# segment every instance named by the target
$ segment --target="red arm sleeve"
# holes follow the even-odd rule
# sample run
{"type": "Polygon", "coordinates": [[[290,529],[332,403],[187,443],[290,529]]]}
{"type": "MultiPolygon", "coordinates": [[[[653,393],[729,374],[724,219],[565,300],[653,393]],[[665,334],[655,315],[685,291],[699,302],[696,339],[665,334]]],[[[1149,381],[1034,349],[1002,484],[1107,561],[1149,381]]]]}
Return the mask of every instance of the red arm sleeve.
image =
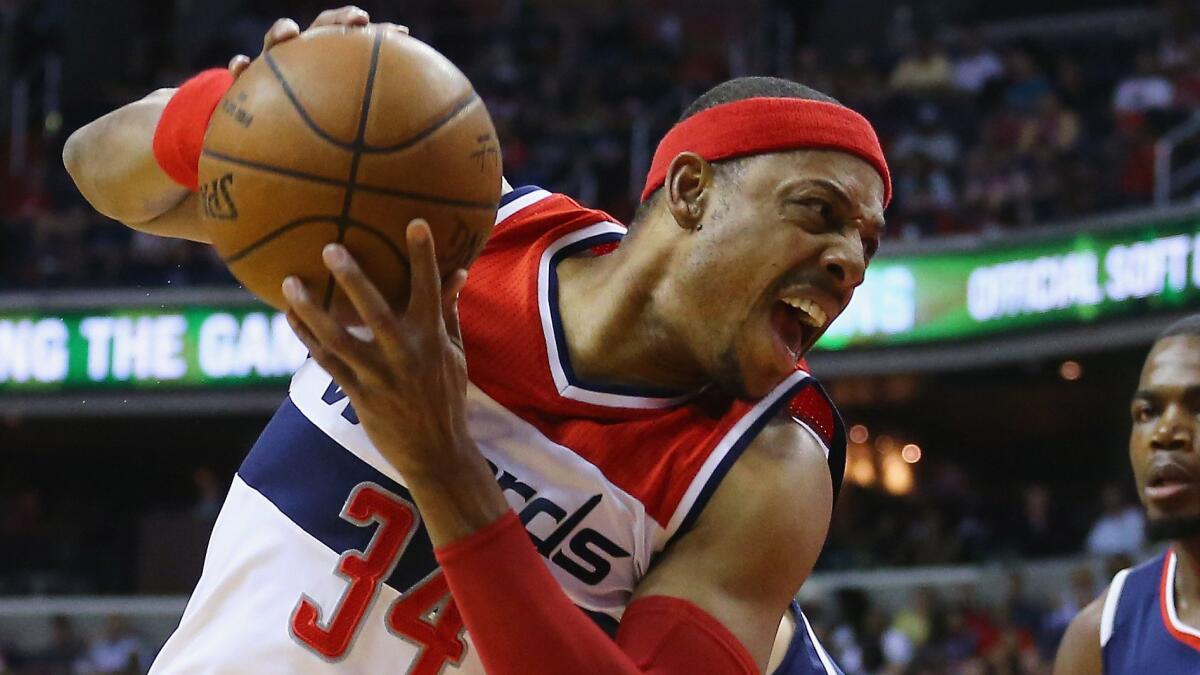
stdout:
{"type": "Polygon", "coordinates": [[[533,546],[516,515],[511,513],[460,541],[439,549],[436,554],[458,607],[487,672],[492,675],[560,675],[585,672],[600,675],[688,675],[701,672],[716,675],[747,675],[759,673],[752,657],[735,636],[710,615],[686,600],[662,596],[649,596],[633,602],[626,610],[615,643],[568,599],[533,546]]]}

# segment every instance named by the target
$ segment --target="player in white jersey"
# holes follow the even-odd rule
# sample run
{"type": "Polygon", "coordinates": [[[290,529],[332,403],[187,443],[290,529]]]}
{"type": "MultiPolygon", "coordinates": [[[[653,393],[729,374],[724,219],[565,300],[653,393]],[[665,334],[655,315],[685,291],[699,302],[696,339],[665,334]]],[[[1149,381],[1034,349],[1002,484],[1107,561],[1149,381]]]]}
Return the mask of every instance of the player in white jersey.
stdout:
{"type": "MultiPolygon", "coordinates": [[[[180,626],[155,664],[156,672],[372,672],[611,673],[759,673],[782,660],[787,673],[837,672],[801,615],[789,615],[790,601],[820,552],[844,459],[841,419],[800,359],[847,303],[877,245],[890,186],[878,142],[865,120],[807,87],[771,78],[746,78],[721,85],[697,101],[659,147],[631,233],[604,214],[532,187],[506,191],[495,230],[464,288],[460,273],[441,290],[426,229],[410,226],[415,299],[403,318],[391,315],[342,249],[328,249],[327,262],[371,329],[373,340],[351,338],[291,285],[292,321],[315,357],[296,374],[287,399],[240,469],[212,536],[204,571],[180,626]],[[795,616],[794,638],[769,659],[784,615],[795,616]]],[[[95,207],[142,230],[203,240],[192,195],[165,177],[148,146],[169,91],[120,109],[73,135],[65,154],[70,171],[95,207]]],[[[363,25],[365,14],[348,7],[321,20],[363,25]]],[[[273,27],[268,43],[296,34],[294,23],[273,27]]]]}

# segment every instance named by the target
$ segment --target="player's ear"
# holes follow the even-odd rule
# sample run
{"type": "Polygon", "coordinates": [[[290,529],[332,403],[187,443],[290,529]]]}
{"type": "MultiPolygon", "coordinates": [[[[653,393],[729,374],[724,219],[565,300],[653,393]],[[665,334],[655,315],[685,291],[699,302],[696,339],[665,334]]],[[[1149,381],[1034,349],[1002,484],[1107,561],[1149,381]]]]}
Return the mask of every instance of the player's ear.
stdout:
{"type": "Polygon", "coordinates": [[[668,168],[664,188],[667,207],[675,221],[681,228],[688,230],[698,230],[704,214],[708,193],[713,180],[714,169],[708,161],[693,152],[683,152],[676,156],[668,168]]]}

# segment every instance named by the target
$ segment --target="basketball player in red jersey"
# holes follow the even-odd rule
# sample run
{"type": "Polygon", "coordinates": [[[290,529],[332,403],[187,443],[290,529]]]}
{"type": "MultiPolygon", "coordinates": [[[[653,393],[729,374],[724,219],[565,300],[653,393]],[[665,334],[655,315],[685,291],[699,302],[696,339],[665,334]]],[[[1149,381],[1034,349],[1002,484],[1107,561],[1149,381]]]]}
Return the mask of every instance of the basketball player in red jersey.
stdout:
{"type": "MultiPolygon", "coordinates": [[[[294,279],[285,284],[293,326],[320,365],[348,395],[358,421],[417,506],[472,644],[488,673],[758,673],[766,669],[781,617],[818,555],[829,521],[834,486],[827,457],[840,431],[835,414],[795,425],[782,407],[777,417],[762,419],[720,466],[720,482],[692,484],[707,488],[680,535],[657,553],[632,590],[614,641],[571,603],[510,508],[491,460],[467,427],[466,389],[494,365],[480,352],[468,381],[463,355],[496,336],[464,319],[495,299],[496,288],[465,284],[462,332],[455,302],[467,276],[455,271],[442,288],[427,225],[415,221],[408,230],[413,272],[413,300],[403,316],[394,315],[345,250],[334,245],[325,251],[327,264],[373,334],[371,342],[356,339],[316,306],[294,279]]],[[[574,378],[621,392],[639,388],[690,394],[685,415],[704,420],[704,406],[739,412],[797,379],[797,362],[845,307],[878,245],[891,184],[876,137],[865,120],[816,91],[772,78],[748,78],[717,87],[697,101],[659,146],[634,224],[614,252],[591,246],[550,258],[554,290],[543,310],[554,317],[555,339],[574,378]]],[[[148,146],[164,104],[161,96],[133,104],[99,121],[68,144],[66,162],[81,189],[97,208],[144,231],[204,240],[195,212],[195,196],[170,180],[148,146]]],[[[537,235],[539,226],[558,228],[560,245],[592,224],[614,232],[602,215],[555,195],[542,206],[521,206],[521,199],[544,198],[531,191],[513,201],[524,213],[500,221],[489,249],[537,235]],[[591,221],[550,223],[557,216],[591,221]]],[[[485,249],[472,278],[501,272],[487,261],[502,253],[485,249]]],[[[267,43],[295,35],[294,25],[274,28],[267,43]]],[[[365,23],[365,14],[345,9],[341,23],[365,23]]],[[[819,672],[837,672],[820,652],[819,672]]]]}
{"type": "Polygon", "coordinates": [[[1195,315],[1171,325],[1156,342],[1146,360],[1131,407],[1133,426],[1130,442],[1130,457],[1139,494],[1147,512],[1147,535],[1152,539],[1171,542],[1168,551],[1141,565],[1118,573],[1104,594],[1081,611],[1071,623],[1061,645],[1055,665],[1055,675],[1193,675],[1200,672],[1200,315],[1195,315]]]}

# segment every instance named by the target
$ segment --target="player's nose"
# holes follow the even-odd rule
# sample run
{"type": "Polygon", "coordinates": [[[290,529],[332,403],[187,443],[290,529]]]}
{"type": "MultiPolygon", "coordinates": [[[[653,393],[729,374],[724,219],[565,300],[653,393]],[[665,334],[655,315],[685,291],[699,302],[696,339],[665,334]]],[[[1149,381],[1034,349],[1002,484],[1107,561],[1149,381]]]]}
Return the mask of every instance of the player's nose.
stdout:
{"type": "Polygon", "coordinates": [[[849,291],[861,284],[865,275],[866,263],[861,239],[856,230],[838,239],[824,250],[821,259],[821,266],[839,288],[844,291],[849,291]]]}
{"type": "Polygon", "coordinates": [[[1151,447],[1156,450],[1171,451],[1185,451],[1192,447],[1196,432],[1195,426],[1190,417],[1179,405],[1172,404],[1167,407],[1154,430],[1151,440],[1151,447]]]}

